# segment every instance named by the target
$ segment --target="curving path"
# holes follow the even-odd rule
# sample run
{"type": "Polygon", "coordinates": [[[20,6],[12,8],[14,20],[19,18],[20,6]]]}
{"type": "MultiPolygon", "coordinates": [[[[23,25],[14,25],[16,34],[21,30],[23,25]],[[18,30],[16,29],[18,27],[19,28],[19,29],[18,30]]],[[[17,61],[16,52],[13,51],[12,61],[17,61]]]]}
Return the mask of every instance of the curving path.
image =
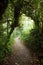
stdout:
{"type": "Polygon", "coordinates": [[[4,62],[3,65],[33,65],[31,54],[29,50],[30,49],[26,49],[28,48],[24,45],[23,44],[23,43],[18,36],[16,39],[15,37],[15,43],[12,48],[13,49],[11,55],[8,56],[4,62]]]}

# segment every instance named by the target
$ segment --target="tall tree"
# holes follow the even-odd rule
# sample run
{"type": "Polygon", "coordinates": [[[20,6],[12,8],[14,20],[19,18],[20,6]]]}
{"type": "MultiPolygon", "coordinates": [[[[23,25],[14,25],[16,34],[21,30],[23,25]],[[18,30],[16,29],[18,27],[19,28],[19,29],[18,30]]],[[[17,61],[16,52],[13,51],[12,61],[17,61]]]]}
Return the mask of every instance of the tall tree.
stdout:
{"type": "Polygon", "coordinates": [[[17,2],[15,3],[11,0],[11,2],[14,7],[14,19],[15,19],[13,23],[11,25],[11,29],[9,34],[9,38],[10,36],[13,31],[15,27],[19,25],[18,22],[18,21],[20,14],[21,9],[23,6],[23,0],[17,0],[17,2]]]}

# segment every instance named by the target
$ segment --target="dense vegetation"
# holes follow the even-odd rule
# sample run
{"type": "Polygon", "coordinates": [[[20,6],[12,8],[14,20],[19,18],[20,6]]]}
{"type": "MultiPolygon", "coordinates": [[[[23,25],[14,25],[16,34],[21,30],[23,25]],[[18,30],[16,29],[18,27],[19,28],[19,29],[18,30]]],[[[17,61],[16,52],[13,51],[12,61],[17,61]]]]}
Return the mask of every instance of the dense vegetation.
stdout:
{"type": "MultiPolygon", "coordinates": [[[[25,43],[28,47],[29,48],[31,48],[33,52],[37,54],[40,61],[40,65],[43,65],[43,0],[1,0],[0,3],[0,63],[5,57],[5,56],[11,52],[11,47],[13,42],[13,38],[16,37],[14,36],[19,34],[21,38],[25,43]],[[34,21],[34,25],[32,29],[30,28],[29,30],[29,27],[27,28],[26,29],[26,24],[24,26],[24,22],[23,24],[24,20],[25,22],[26,23],[26,19],[25,19],[27,16],[28,23],[27,21],[27,26],[29,26],[28,24],[29,24],[29,20],[30,18],[30,23],[32,19],[34,21]],[[16,29],[17,32],[15,32],[15,27],[17,27],[17,31],[16,29]],[[23,16],[25,17],[22,17],[23,16]],[[24,30],[25,29],[27,30],[24,30]],[[18,34],[15,34],[16,33],[18,34]]],[[[33,24],[30,25],[31,27],[32,25],[33,24]]]]}

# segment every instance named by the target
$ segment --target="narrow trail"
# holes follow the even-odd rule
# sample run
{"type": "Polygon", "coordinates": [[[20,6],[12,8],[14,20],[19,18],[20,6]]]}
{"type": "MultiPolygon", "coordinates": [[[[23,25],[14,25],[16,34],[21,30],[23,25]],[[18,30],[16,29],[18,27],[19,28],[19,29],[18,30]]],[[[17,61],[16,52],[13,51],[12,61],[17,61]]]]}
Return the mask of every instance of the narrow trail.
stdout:
{"type": "Polygon", "coordinates": [[[4,62],[3,65],[33,65],[31,54],[29,50],[30,49],[26,49],[28,48],[24,45],[23,46],[23,42],[17,37],[16,39],[15,37],[15,42],[12,48],[13,48],[11,55],[10,54],[4,62]]]}

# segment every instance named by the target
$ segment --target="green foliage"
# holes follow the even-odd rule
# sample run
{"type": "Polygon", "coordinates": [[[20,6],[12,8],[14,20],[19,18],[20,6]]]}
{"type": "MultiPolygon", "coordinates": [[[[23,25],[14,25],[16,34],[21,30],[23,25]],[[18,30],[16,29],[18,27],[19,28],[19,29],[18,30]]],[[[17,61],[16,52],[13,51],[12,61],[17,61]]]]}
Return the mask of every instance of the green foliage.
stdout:
{"type": "Polygon", "coordinates": [[[31,32],[27,34],[24,32],[25,33],[21,32],[21,38],[26,46],[32,50],[34,52],[32,53],[36,53],[38,56],[40,60],[38,61],[40,61],[40,65],[43,65],[43,33],[38,31],[37,29],[33,29],[30,31],[31,32]]]}
{"type": "Polygon", "coordinates": [[[42,51],[43,45],[43,34],[39,32],[37,31],[39,30],[33,29],[30,31],[30,34],[21,33],[21,38],[25,43],[28,47],[29,47],[35,52],[42,52],[41,49],[42,51]]]}
{"type": "Polygon", "coordinates": [[[13,36],[14,38],[19,36],[20,38],[21,34],[21,29],[18,27],[16,27],[13,32],[13,36]]]}
{"type": "Polygon", "coordinates": [[[14,40],[13,39],[13,35],[11,35],[11,36],[8,43],[7,42],[8,38],[7,37],[9,33],[10,29],[10,26],[13,21],[14,21],[13,17],[14,19],[13,11],[13,7],[9,1],[8,6],[6,9],[6,10],[2,16],[3,17],[1,21],[0,19],[0,63],[10,52],[11,54],[12,49],[10,48],[12,47],[11,43],[12,45],[14,40]]]}
{"type": "MultiPolygon", "coordinates": [[[[0,63],[3,60],[7,54],[9,54],[11,52],[12,49],[11,49],[12,45],[14,43],[14,37],[18,36],[18,35],[21,36],[21,38],[25,42],[25,44],[33,50],[34,52],[42,52],[42,49],[43,49],[43,33],[42,33],[42,29],[43,29],[43,1],[42,0],[10,0],[8,1],[8,6],[7,6],[7,9],[5,10],[3,15],[0,15],[0,16],[2,16],[2,20],[0,20],[0,63]],[[20,26],[21,28],[18,27],[14,30],[15,25],[17,25],[17,22],[14,22],[16,18],[16,21],[19,21],[17,20],[21,14],[24,14],[27,15],[24,17],[29,16],[27,18],[29,17],[32,18],[32,20],[34,20],[34,24],[36,25],[34,26],[35,28],[34,29],[32,28],[32,30],[30,30],[26,28],[27,31],[24,31],[23,27],[24,28],[23,25],[26,27],[24,24],[21,23],[22,20],[23,18],[21,18],[21,20],[20,20],[20,26]],[[12,31],[12,27],[14,31],[13,34],[9,34],[10,31],[12,31]],[[9,42],[7,43],[7,40],[9,40],[9,42]],[[8,38],[8,34],[10,37],[8,38]],[[13,25],[12,24],[14,22],[15,24],[13,24],[13,25]],[[16,13],[17,15],[14,15],[16,13]],[[16,16],[18,16],[17,18],[16,16]],[[28,32],[27,34],[26,32],[28,32]],[[29,32],[29,31],[31,31],[29,32]],[[19,10],[19,11],[18,10],[19,10]],[[12,26],[11,25],[12,25],[12,26]]],[[[28,24],[28,22],[26,22],[26,20],[23,21],[24,22],[25,21],[25,23],[27,23],[28,24]]],[[[43,63],[43,60],[40,61],[43,63]]],[[[30,26],[32,26],[32,24],[30,26]]],[[[1,18],[1,17],[0,17],[1,18]]],[[[24,19],[25,19],[25,18],[24,19]]],[[[19,22],[18,22],[19,23],[19,22]]],[[[29,26],[29,25],[28,25],[29,26]]]]}

